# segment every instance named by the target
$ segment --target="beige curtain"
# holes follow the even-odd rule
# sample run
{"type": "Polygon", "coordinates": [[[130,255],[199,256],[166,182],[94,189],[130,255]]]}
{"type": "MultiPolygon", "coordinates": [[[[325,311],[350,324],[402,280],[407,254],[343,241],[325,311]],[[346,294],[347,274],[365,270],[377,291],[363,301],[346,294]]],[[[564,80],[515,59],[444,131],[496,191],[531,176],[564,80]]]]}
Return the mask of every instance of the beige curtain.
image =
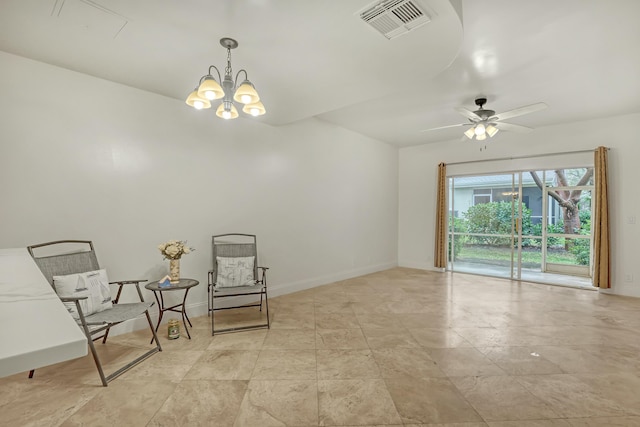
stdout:
{"type": "Polygon", "coordinates": [[[434,266],[438,268],[446,268],[447,262],[446,248],[447,244],[446,240],[447,236],[447,217],[446,194],[446,164],[441,162],[438,166],[437,201],[436,214],[436,234],[435,243],[434,266]]]}
{"type": "Polygon", "coordinates": [[[608,149],[605,147],[598,147],[595,151],[595,192],[594,219],[592,223],[593,229],[594,265],[593,282],[593,286],[603,288],[610,288],[610,243],[609,220],[608,197],[608,149]]]}

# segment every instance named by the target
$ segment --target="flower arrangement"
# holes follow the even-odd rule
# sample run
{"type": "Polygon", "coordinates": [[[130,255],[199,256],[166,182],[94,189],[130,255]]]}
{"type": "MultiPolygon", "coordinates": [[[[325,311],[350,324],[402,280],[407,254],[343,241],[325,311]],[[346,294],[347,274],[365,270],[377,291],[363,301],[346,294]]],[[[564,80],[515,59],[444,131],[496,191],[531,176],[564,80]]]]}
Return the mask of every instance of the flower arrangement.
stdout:
{"type": "Polygon", "coordinates": [[[171,240],[167,242],[159,245],[158,248],[161,253],[164,257],[164,259],[177,260],[181,258],[183,254],[188,254],[196,249],[187,246],[185,241],[171,240]]]}

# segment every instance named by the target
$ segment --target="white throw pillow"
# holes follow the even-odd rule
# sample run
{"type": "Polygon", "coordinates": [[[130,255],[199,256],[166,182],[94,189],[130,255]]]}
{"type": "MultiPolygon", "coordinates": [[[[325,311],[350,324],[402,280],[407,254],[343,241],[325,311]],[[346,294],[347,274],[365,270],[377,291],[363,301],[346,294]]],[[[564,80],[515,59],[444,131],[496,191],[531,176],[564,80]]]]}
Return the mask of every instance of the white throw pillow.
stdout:
{"type": "MultiPolygon", "coordinates": [[[[97,271],[61,276],[53,276],[54,286],[57,294],[61,297],[86,297],[88,298],[80,301],[80,305],[85,316],[86,316],[112,308],[111,294],[107,277],[106,270],[102,269],[97,271]]],[[[79,315],[76,308],[75,302],[64,302],[65,305],[70,313],[75,319],[79,319],[79,315]]]]}
{"type": "Polygon", "coordinates": [[[216,257],[217,265],[217,281],[216,285],[219,287],[228,287],[251,286],[255,285],[254,268],[255,257],[251,256],[252,257],[216,257]]]}

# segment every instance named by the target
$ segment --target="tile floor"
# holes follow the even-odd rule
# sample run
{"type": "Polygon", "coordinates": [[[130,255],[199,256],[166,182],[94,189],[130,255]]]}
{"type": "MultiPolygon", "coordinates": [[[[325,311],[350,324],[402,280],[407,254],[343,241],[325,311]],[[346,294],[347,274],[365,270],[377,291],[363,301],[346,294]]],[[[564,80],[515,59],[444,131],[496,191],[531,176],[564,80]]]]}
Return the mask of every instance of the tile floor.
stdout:
{"type": "MultiPolygon", "coordinates": [[[[193,319],[192,339],[167,340],[164,327],[160,336],[164,350],[102,388],[90,356],[38,370],[31,381],[23,374],[0,379],[0,425],[15,426],[181,426],[374,426],[539,427],[640,426],[640,299],[611,296],[595,292],[466,275],[397,268],[271,299],[272,329],[211,336],[207,316],[193,319]]],[[[110,338],[108,346],[98,345],[109,371],[121,358],[141,352],[149,333],[145,331],[110,338]]],[[[250,312],[225,313],[224,322],[239,322],[250,312]]]]}

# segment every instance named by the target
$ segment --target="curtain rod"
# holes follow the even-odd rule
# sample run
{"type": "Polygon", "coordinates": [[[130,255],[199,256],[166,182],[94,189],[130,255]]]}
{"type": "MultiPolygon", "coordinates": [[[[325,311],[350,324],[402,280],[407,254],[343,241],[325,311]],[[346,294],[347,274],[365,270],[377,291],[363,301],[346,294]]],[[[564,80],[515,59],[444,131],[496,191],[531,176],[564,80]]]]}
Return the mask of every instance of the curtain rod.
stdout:
{"type": "MultiPolygon", "coordinates": [[[[590,152],[594,152],[595,149],[591,150],[584,150],[561,152],[544,154],[534,155],[529,155],[513,157],[509,157],[490,159],[477,160],[446,163],[446,166],[467,164],[488,162],[508,160],[526,159],[529,158],[544,157],[561,155],[572,154],[577,154],[590,152]]],[[[611,149],[607,147],[607,151],[611,149]]]]}

